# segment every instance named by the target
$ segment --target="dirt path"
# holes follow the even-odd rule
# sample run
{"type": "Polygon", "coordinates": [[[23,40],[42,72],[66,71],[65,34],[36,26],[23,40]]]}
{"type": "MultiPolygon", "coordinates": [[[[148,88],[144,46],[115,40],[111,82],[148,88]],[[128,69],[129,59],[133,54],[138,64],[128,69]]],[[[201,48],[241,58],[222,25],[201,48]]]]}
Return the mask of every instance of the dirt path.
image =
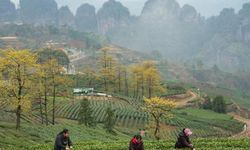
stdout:
{"type": "Polygon", "coordinates": [[[234,113],[232,113],[228,114],[234,117],[234,119],[235,119],[246,124],[244,125],[243,130],[242,132],[237,134],[231,137],[235,138],[250,137],[250,120],[242,117],[234,113]]]}
{"type": "Polygon", "coordinates": [[[187,94],[190,95],[190,96],[184,99],[181,99],[176,101],[177,105],[177,107],[180,107],[178,108],[188,106],[188,103],[194,100],[199,96],[195,95],[197,94],[191,91],[188,91],[187,94]]]}

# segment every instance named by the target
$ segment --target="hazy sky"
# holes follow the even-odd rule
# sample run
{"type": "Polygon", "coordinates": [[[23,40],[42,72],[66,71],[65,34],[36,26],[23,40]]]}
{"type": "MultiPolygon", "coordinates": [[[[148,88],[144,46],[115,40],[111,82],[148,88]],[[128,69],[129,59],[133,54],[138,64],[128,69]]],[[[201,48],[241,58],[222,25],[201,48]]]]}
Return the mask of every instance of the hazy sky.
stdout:
{"type": "MultiPolygon", "coordinates": [[[[217,15],[224,8],[235,8],[237,12],[242,6],[242,4],[247,3],[245,2],[250,2],[250,0],[177,0],[180,4],[181,6],[186,3],[191,5],[195,7],[199,13],[200,12],[203,16],[209,17],[207,16],[217,15]]],[[[96,6],[98,10],[106,0],[56,0],[59,6],[59,7],[63,5],[69,5],[74,14],[77,8],[77,7],[84,3],[88,3],[96,6]]],[[[130,10],[131,14],[139,15],[144,5],[144,3],[148,0],[117,0],[121,2],[122,2],[124,6],[128,7],[130,10]]],[[[16,3],[18,6],[18,0],[10,0],[16,3]]]]}

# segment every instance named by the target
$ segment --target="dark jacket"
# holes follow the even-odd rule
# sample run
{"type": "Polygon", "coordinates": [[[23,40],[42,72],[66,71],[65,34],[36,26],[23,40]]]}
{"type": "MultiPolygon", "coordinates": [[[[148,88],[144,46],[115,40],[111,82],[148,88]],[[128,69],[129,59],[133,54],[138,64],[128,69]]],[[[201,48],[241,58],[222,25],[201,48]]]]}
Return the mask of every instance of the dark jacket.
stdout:
{"type": "Polygon", "coordinates": [[[54,146],[54,150],[66,150],[66,146],[69,145],[67,146],[72,146],[72,143],[69,137],[67,138],[64,137],[63,133],[59,133],[56,138],[54,146]]]}
{"type": "Polygon", "coordinates": [[[129,150],[144,150],[144,145],[142,140],[140,143],[136,142],[136,139],[134,138],[130,141],[129,150]]]}
{"type": "Polygon", "coordinates": [[[177,143],[176,141],[175,148],[188,148],[193,149],[193,146],[188,136],[185,135],[184,132],[181,132],[178,136],[177,143]]]}

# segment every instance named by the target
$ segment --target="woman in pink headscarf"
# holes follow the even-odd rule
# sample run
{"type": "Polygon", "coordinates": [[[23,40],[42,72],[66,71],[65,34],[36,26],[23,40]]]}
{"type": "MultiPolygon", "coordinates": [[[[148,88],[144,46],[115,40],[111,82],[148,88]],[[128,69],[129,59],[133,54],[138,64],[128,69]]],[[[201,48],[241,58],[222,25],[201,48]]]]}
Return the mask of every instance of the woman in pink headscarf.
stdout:
{"type": "Polygon", "coordinates": [[[194,147],[189,138],[192,134],[192,131],[188,128],[184,128],[180,134],[178,136],[177,143],[176,141],[175,148],[189,148],[193,150],[195,150],[194,147]]]}

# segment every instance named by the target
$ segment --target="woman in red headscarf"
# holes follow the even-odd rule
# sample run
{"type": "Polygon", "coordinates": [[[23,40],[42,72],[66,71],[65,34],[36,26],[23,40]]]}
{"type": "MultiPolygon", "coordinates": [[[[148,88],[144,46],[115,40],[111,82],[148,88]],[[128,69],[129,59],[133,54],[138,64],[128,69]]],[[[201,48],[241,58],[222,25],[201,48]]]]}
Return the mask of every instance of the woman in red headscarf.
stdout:
{"type": "Polygon", "coordinates": [[[188,128],[184,128],[180,134],[178,136],[177,143],[176,141],[175,148],[189,148],[193,150],[195,150],[194,147],[189,138],[192,134],[192,131],[188,128]]]}
{"type": "Polygon", "coordinates": [[[129,146],[129,150],[144,150],[144,145],[142,139],[143,138],[139,135],[135,135],[131,140],[129,146]]]}

